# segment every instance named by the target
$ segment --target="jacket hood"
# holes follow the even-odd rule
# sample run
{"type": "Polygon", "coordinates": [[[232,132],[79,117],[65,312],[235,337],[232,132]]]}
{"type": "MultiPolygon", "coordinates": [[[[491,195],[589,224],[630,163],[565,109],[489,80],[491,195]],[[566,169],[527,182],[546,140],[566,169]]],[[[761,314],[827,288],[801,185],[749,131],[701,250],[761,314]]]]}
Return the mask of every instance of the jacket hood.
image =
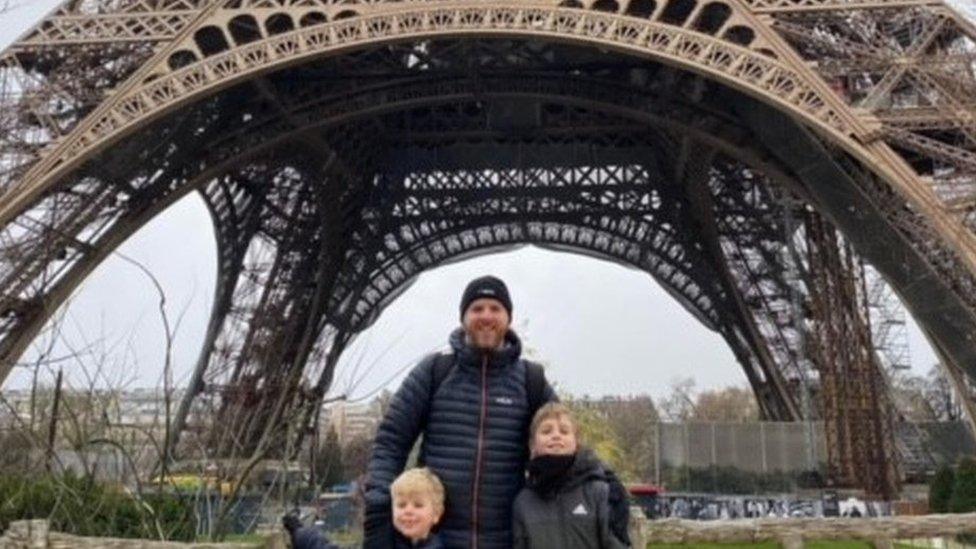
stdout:
{"type": "MultiPolygon", "coordinates": [[[[505,367],[514,363],[518,360],[521,354],[522,346],[520,340],[513,330],[509,329],[506,334],[504,343],[501,348],[489,352],[489,367],[505,367]]],[[[451,334],[449,338],[450,345],[454,352],[459,364],[480,367],[482,359],[482,351],[469,346],[466,340],[464,328],[457,328],[451,334]]]]}
{"type": "Polygon", "coordinates": [[[565,487],[567,489],[576,487],[592,480],[606,480],[606,475],[604,467],[602,463],[593,451],[585,447],[580,447],[575,460],[567,475],[568,478],[565,487]]]}

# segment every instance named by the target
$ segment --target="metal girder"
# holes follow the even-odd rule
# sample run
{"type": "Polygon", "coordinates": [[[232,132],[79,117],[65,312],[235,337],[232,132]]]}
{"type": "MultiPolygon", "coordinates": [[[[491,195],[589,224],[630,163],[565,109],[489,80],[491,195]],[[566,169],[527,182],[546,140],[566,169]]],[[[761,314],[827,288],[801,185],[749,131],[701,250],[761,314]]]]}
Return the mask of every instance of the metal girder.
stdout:
{"type": "Polygon", "coordinates": [[[112,151],[56,192],[52,192],[0,232],[5,258],[0,274],[4,289],[0,296],[0,303],[6,312],[0,322],[0,375],[5,377],[16,360],[50,316],[95,267],[122,242],[156,215],[185,195],[186,153],[194,149],[206,135],[178,125],[164,124],[158,128],[159,135],[182,140],[187,148],[161,150],[147,145],[147,141],[135,139],[129,144],[130,150],[112,151]],[[119,167],[129,163],[138,158],[140,173],[119,173],[119,167]]]}
{"type": "MultiPolygon", "coordinates": [[[[745,113],[759,131],[758,136],[771,147],[774,154],[807,160],[799,162],[803,195],[826,217],[841,230],[858,254],[884,275],[919,323],[933,328],[929,335],[942,356],[952,364],[970,365],[976,357],[966,344],[976,327],[970,308],[949,296],[953,294],[966,300],[972,291],[970,287],[939,286],[947,281],[936,272],[939,267],[923,260],[923,250],[897,243],[919,230],[914,215],[903,210],[900,216],[882,215],[884,209],[902,207],[866,174],[844,158],[834,162],[811,163],[811,156],[827,153],[815,138],[788,128],[789,124],[760,107],[742,105],[745,113]],[[887,234],[886,239],[873,238],[878,234],[887,234]],[[837,185],[846,178],[851,184],[837,185]]],[[[818,320],[817,326],[835,323],[834,333],[819,333],[822,342],[815,346],[816,353],[837,352],[841,358],[822,356],[821,384],[827,392],[822,398],[828,429],[830,463],[840,483],[857,478],[879,496],[897,488],[897,464],[876,454],[877,446],[861,446],[862,441],[842,442],[851,433],[867,437],[888,449],[891,435],[891,409],[886,409],[878,378],[880,374],[874,353],[864,351],[866,334],[854,306],[862,299],[860,288],[849,289],[833,299],[844,306],[824,304],[824,296],[837,291],[838,283],[827,281],[834,276],[849,284],[859,276],[858,267],[845,258],[848,267],[840,268],[837,263],[810,270],[810,276],[819,276],[823,282],[810,288],[819,301],[819,310],[827,315],[818,320]],[[851,368],[849,375],[862,379],[853,387],[843,387],[847,375],[833,366],[851,368]],[[846,337],[851,345],[840,350],[833,344],[846,337]],[[878,466],[869,473],[861,469],[866,462],[878,466]],[[856,346],[863,348],[860,354],[853,353],[856,346]]],[[[819,240],[822,251],[834,258],[850,253],[849,249],[838,251],[836,242],[829,236],[819,240]]]]}
{"type": "Polygon", "coordinates": [[[204,381],[211,358],[215,350],[216,341],[234,305],[234,292],[244,272],[244,258],[259,226],[260,191],[241,184],[240,180],[257,174],[246,168],[242,171],[240,179],[227,176],[211,181],[200,193],[210,213],[214,228],[217,251],[217,273],[215,294],[210,319],[199,356],[172,424],[169,447],[173,455],[183,431],[189,429],[187,424],[197,396],[204,388],[204,381]]]}
{"type": "Polygon", "coordinates": [[[490,172],[448,171],[436,164],[427,170],[404,175],[397,172],[377,179],[374,193],[378,203],[367,202],[361,211],[363,219],[376,220],[352,231],[356,253],[346,263],[353,269],[340,275],[340,287],[333,297],[340,316],[350,314],[349,329],[360,330],[397,294],[401,286],[425,269],[452,259],[527,242],[570,249],[641,267],[659,278],[705,325],[716,325],[715,296],[707,277],[697,274],[693,255],[667,206],[674,204],[657,174],[642,165],[608,167],[590,166],[567,170],[541,169],[529,166],[490,172]]]}
{"type": "Polygon", "coordinates": [[[317,340],[320,334],[323,300],[317,279],[322,270],[315,265],[322,260],[323,249],[307,250],[308,242],[322,242],[321,212],[311,191],[317,184],[297,180],[312,174],[266,174],[282,180],[282,188],[270,189],[251,215],[257,217],[254,237],[232,251],[240,256],[240,271],[229,290],[224,286],[220,298],[227,305],[216,311],[208,339],[212,350],[202,355],[197,370],[199,381],[185,397],[184,408],[198,407],[190,420],[192,430],[209,433],[208,446],[217,456],[251,456],[255,451],[267,451],[283,440],[271,427],[299,412],[303,398],[299,391],[303,377],[303,367],[313,349],[308,340],[317,340]],[[282,215],[289,215],[290,232],[284,234],[275,228],[282,215]]]}
{"type": "MultiPolygon", "coordinates": [[[[235,378],[237,397],[248,383],[266,389],[250,435],[232,437],[239,448],[253,449],[277,419],[307,412],[321,397],[342,347],[421,269],[498,246],[534,242],[633,264],[657,275],[686,307],[729,340],[771,417],[796,417],[794,379],[801,328],[788,295],[775,202],[765,190],[781,186],[832,213],[832,222],[850,232],[870,221],[898,234],[894,254],[933,278],[923,293],[894,259],[878,255],[877,241],[851,239],[901,290],[949,357],[963,367],[976,342],[950,339],[972,325],[976,238],[968,197],[974,134],[971,98],[973,29],[935,0],[729,0],[675,11],[664,2],[586,2],[568,7],[555,0],[490,3],[456,0],[355,3],[334,0],[201,2],[197,1],[69,2],[6,52],[0,78],[0,205],[3,295],[0,346],[7,369],[59,298],[126,233],[185,192],[205,188],[222,246],[220,306],[198,370],[213,388],[235,378]],[[699,149],[677,165],[703,160],[703,150],[719,151],[690,181],[678,177],[671,186],[696,185],[698,215],[664,183],[644,186],[637,167],[676,168],[659,153],[683,139],[699,149]],[[568,181],[574,169],[614,180],[603,188],[526,188],[511,184],[513,176],[568,181]],[[828,145],[790,156],[768,136],[786,127],[807,138],[803,123],[828,145]],[[844,213],[842,200],[819,185],[836,166],[848,200],[866,200],[872,215],[844,213]],[[756,99],[790,118],[766,128],[746,107],[756,99]],[[480,169],[509,184],[486,193],[455,188],[485,178],[480,169]],[[261,364],[259,342],[290,357],[279,368],[261,364]],[[309,398],[301,397],[302,371],[323,362],[309,398]],[[269,177],[216,188],[246,166],[269,177]],[[707,253],[678,226],[709,236],[707,253]],[[231,207],[245,195],[260,198],[260,209],[231,207]],[[217,350],[225,343],[245,360],[220,360],[217,350]],[[927,313],[925,301],[942,303],[950,319],[927,313]],[[424,188],[385,197],[408,180],[424,188]],[[274,327],[243,313],[244,309],[280,321],[274,327]],[[246,247],[242,229],[245,217],[256,224],[246,247]]],[[[217,417],[234,417],[235,398],[216,398],[217,417]]]]}
{"type": "Polygon", "coordinates": [[[804,182],[804,191],[831,222],[839,227],[861,255],[880,271],[896,290],[916,319],[925,324],[931,321],[941,324],[938,338],[956,350],[955,362],[964,366],[973,363],[976,353],[962,349],[970,338],[974,307],[970,304],[975,287],[972,279],[951,280],[945,276],[946,269],[953,269],[951,256],[941,255],[935,261],[929,255],[931,234],[926,232],[917,212],[907,208],[871,175],[859,169],[849,158],[836,155],[832,161],[818,161],[831,153],[811,135],[794,131],[787,120],[778,119],[778,115],[758,105],[740,104],[742,114],[756,129],[758,137],[779,157],[797,162],[799,179],[804,182]],[[893,239],[878,239],[871,236],[890,231],[905,244],[894,245],[893,239]],[[958,314],[937,315],[936,307],[944,312],[955,308],[958,314]],[[848,185],[838,186],[835,181],[847,179],[848,185]],[[923,278],[927,284],[917,284],[923,278]]]}
{"type": "Polygon", "coordinates": [[[259,204],[253,206],[254,236],[248,240],[238,240],[234,252],[243,266],[233,287],[227,286],[223,297],[227,308],[215,311],[208,340],[209,350],[205,349],[196,370],[194,386],[187,393],[182,407],[187,418],[194,406],[202,406],[205,413],[193,413],[193,419],[209,434],[208,446],[219,456],[248,456],[258,453],[288,454],[286,435],[277,428],[281,423],[309,417],[309,408],[319,403],[325,390],[320,385],[330,378],[343,336],[336,329],[326,329],[330,321],[327,309],[335,275],[335,265],[340,262],[344,251],[342,204],[354,196],[347,191],[363,184],[373,154],[363,148],[369,140],[345,140],[341,145],[315,141],[311,157],[268,173],[247,175],[251,180],[264,179],[259,204]],[[328,357],[333,357],[316,376],[306,364],[320,364],[328,357]],[[221,424],[221,429],[206,428],[221,424]]]}
{"type": "Polygon", "coordinates": [[[60,47],[77,45],[116,44],[127,42],[158,42],[173,38],[197,15],[197,11],[172,11],[168,12],[141,13],[60,15],[50,18],[40,27],[20,41],[15,47],[13,51],[23,51],[32,46],[60,47]]]}
{"type": "MultiPolygon", "coordinates": [[[[970,99],[976,90],[976,38],[972,27],[951,10],[937,4],[889,5],[883,1],[844,9],[784,10],[773,15],[773,26],[832,87],[840,98],[876,121],[875,139],[885,140],[935,191],[943,182],[976,171],[976,107],[970,99]]],[[[974,228],[966,217],[956,215],[970,230],[974,228]]]]}
{"type": "Polygon", "coordinates": [[[108,92],[123,82],[151,58],[156,44],[175,38],[199,16],[204,3],[195,0],[153,1],[118,2],[64,2],[61,7],[8,48],[0,58],[0,112],[5,113],[0,129],[0,192],[5,191],[29,169],[57,139],[67,134],[104,100],[108,92]]]}
{"type": "Polygon", "coordinates": [[[938,0],[745,0],[756,13],[796,13],[825,12],[838,13],[848,11],[854,11],[886,8],[937,7],[944,5],[938,0]]]}
{"type": "Polygon", "coordinates": [[[839,239],[835,229],[815,214],[808,214],[803,226],[809,267],[807,283],[811,294],[810,304],[813,328],[809,331],[814,341],[811,346],[813,358],[820,374],[820,387],[828,452],[828,466],[833,480],[841,485],[862,485],[869,495],[889,500],[898,492],[900,479],[893,436],[893,406],[871,340],[863,275],[850,247],[839,239]]]}
{"type": "MultiPolygon", "coordinates": [[[[729,223],[729,202],[739,202],[747,192],[735,193],[729,188],[745,182],[732,177],[723,177],[728,171],[715,169],[710,162],[698,162],[699,155],[692,155],[689,150],[692,143],[686,139],[681,143],[681,176],[686,182],[687,199],[690,206],[686,214],[688,223],[700,232],[705,253],[730,302],[723,317],[723,334],[737,356],[758,399],[761,415],[766,419],[785,421],[801,419],[802,415],[797,406],[796,397],[788,388],[782,367],[789,364],[789,357],[784,364],[783,356],[774,357],[772,347],[786,342],[781,338],[770,338],[779,334],[763,333],[761,329],[762,319],[756,319],[771,313],[768,306],[757,307],[748,303],[748,299],[762,298],[762,285],[746,268],[746,263],[742,261],[742,248],[762,244],[746,237],[745,231],[736,231],[729,223]],[[727,254],[722,243],[733,243],[738,254],[727,254]]],[[[758,208],[738,207],[735,212],[749,211],[753,217],[759,212],[758,208]]]]}

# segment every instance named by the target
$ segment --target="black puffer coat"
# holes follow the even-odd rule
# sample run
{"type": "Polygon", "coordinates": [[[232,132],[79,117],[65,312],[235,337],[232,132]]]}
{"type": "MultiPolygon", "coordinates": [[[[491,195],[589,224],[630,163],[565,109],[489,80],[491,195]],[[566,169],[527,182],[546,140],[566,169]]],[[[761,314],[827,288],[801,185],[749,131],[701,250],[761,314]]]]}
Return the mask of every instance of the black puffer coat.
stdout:
{"type": "MultiPolygon", "coordinates": [[[[609,484],[604,467],[592,452],[584,448],[578,452],[572,465],[546,494],[527,486],[518,494],[514,506],[514,549],[624,549],[630,547],[612,534],[610,524],[609,484]]],[[[530,487],[533,480],[530,475],[530,487]]]]}
{"type": "MultiPolygon", "coordinates": [[[[458,329],[449,337],[456,363],[432,396],[435,355],[426,358],[410,373],[392,399],[389,409],[378,430],[367,474],[366,489],[366,548],[394,548],[389,486],[403,468],[416,439],[423,432],[420,460],[442,480],[447,492],[446,511],[439,530],[444,545],[449,548],[508,549],[512,546],[511,511],[513,500],[523,485],[530,414],[526,383],[526,365],[520,360],[521,342],[510,330],[503,348],[484,355],[466,345],[463,331],[458,329]]],[[[545,385],[545,402],[556,398],[550,386],[545,385]]]]}

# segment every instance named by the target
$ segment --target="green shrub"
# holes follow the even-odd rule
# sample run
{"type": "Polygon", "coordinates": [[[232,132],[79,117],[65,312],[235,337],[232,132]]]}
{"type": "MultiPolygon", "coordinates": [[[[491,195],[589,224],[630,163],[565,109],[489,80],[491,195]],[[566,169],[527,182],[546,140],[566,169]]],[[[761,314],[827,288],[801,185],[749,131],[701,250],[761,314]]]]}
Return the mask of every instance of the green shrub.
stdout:
{"type": "Polygon", "coordinates": [[[976,460],[968,457],[961,460],[955,475],[951,496],[948,503],[950,511],[954,513],[962,513],[976,511],[976,460]]]}
{"type": "MultiPolygon", "coordinates": [[[[965,457],[959,463],[953,484],[952,494],[948,503],[949,511],[955,513],[963,513],[976,511],[976,462],[973,458],[965,457]]],[[[963,534],[956,537],[957,541],[966,544],[976,544],[976,534],[963,534]]]]}
{"type": "Polygon", "coordinates": [[[193,541],[196,529],[192,504],[171,494],[149,494],[140,502],[120,489],[99,483],[69,473],[62,476],[49,475],[36,477],[0,475],[0,531],[5,530],[13,520],[48,519],[53,530],[77,535],[86,536],[159,539],[159,529],[167,540],[193,541]]]}
{"type": "Polygon", "coordinates": [[[955,474],[950,466],[944,465],[937,470],[929,485],[929,508],[931,512],[940,513],[945,513],[949,512],[949,503],[952,493],[955,474]]]}

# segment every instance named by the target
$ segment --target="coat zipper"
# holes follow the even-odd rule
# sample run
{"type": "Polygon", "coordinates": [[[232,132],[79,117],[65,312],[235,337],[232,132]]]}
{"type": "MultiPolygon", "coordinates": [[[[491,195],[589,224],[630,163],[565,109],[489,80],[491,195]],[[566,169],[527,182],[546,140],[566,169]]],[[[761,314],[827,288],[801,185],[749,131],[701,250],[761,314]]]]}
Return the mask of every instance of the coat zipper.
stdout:
{"type": "Polygon", "coordinates": [[[566,510],[562,505],[557,505],[558,520],[559,524],[559,529],[561,533],[562,543],[563,541],[563,547],[570,547],[569,539],[565,522],[565,518],[566,510]]]}
{"type": "Polygon", "coordinates": [[[481,385],[482,391],[479,424],[475,470],[472,492],[472,540],[471,549],[477,549],[478,545],[478,530],[479,498],[480,478],[481,472],[485,430],[485,424],[487,416],[487,371],[488,355],[484,354],[482,359],[481,378],[481,385]]]}

